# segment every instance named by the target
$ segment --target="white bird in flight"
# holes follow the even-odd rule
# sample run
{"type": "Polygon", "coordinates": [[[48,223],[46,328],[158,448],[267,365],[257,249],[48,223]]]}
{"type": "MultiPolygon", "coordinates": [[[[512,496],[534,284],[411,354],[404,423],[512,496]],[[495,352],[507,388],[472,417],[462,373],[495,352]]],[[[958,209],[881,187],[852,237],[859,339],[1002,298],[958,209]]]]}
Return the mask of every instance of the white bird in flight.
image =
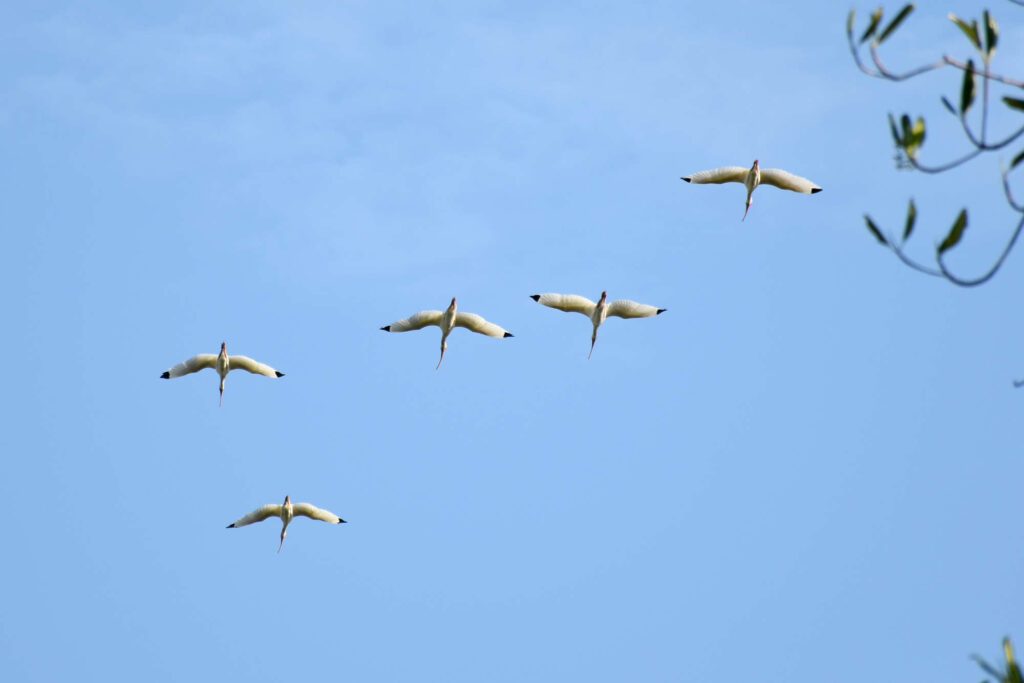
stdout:
{"type": "Polygon", "coordinates": [[[331,512],[304,502],[292,503],[287,495],[283,504],[267,504],[244,516],[232,523],[226,528],[236,528],[259,522],[271,517],[280,517],[283,523],[280,538],[279,553],[285,539],[287,527],[295,515],[300,515],[334,524],[346,523],[347,522],[331,512]]]}
{"type": "Polygon", "coordinates": [[[446,340],[454,327],[462,327],[474,332],[497,338],[505,338],[515,336],[501,327],[487,321],[480,316],[472,313],[456,312],[456,298],[453,297],[449,306],[444,312],[436,310],[429,310],[421,311],[411,316],[380,328],[381,330],[391,332],[402,332],[421,329],[426,326],[433,325],[440,327],[442,334],[440,359],[435,369],[439,369],[447,344],[446,340]]]}
{"type": "Polygon", "coordinates": [[[736,182],[743,183],[747,189],[746,206],[743,221],[752,203],[752,193],[759,184],[768,184],[782,189],[811,194],[819,192],[823,189],[809,180],[780,169],[759,169],[759,161],[755,159],[750,169],[738,166],[729,166],[711,170],[702,171],[682,178],[686,182],[695,184],[736,182]]]}
{"type": "Polygon", "coordinates": [[[531,298],[541,304],[567,312],[577,312],[585,315],[591,320],[593,327],[592,341],[588,358],[590,360],[596,340],[598,327],[603,323],[608,316],[614,316],[622,318],[634,318],[654,316],[668,310],[628,300],[615,300],[611,302],[606,301],[607,292],[603,291],[599,300],[596,304],[585,297],[577,295],[550,293],[531,295],[531,298]]]}
{"type": "Polygon", "coordinates": [[[279,372],[267,365],[256,361],[245,356],[237,355],[228,356],[226,349],[226,343],[222,342],[220,354],[199,354],[169,369],[162,374],[160,378],[169,379],[196,372],[206,368],[214,368],[220,376],[220,398],[219,405],[221,405],[226,377],[231,370],[241,369],[251,373],[276,378],[283,377],[284,373],[279,372]]]}

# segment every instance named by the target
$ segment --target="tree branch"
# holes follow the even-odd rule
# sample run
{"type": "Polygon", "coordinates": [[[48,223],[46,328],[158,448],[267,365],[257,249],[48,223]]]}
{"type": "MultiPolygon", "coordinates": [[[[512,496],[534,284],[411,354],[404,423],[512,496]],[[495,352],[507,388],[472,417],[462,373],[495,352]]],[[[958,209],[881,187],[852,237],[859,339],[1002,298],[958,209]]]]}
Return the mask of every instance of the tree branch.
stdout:
{"type": "Polygon", "coordinates": [[[999,269],[1012,249],[1016,241],[1024,228],[1024,216],[1022,216],[1015,229],[1009,241],[997,260],[988,272],[978,278],[972,279],[963,279],[950,272],[945,264],[943,254],[938,254],[937,261],[941,271],[941,275],[954,284],[964,287],[971,287],[983,284],[993,277],[999,269]]]}
{"type": "MultiPolygon", "coordinates": [[[[873,41],[869,46],[869,50],[875,70],[869,68],[860,57],[860,52],[852,32],[850,30],[847,34],[850,52],[858,68],[864,73],[870,76],[896,82],[907,80],[928,72],[947,66],[951,66],[961,71],[971,71],[976,75],[1008,85],[1024,89],[1024,82],[997,74],[980,71],[975,67],[970,67],[966,63],[944,54],[935,62],[917,67],[902,73],[894,73],[885,66],[877,52],[878,45],[873,41]]],[[[1024,0],[1008,0],[1019,5],[1024,6],[1024,0]]]]}
{"type": "MultiPolygon", "coordinates": [[[[882,16],[881,7],[872,13],[870,24],[857,43],[854,34],[854,11],[850,13],[847,25],[847,40],[852,57],[859,70],[870,76],[896,82],[902,81],[948,66],[964,73],[958,108],[943,97],[943,104],[958,119],[964,135],[973,149],[950,161],[934,166],[921,163],[917,158],[925,136],[924,122],[920,117],[912,126],[906,113],[901,118],[902,134],[897,128],[894,118],[890,115],[892,133],[898,149],[897,163],[930,174],[942,173],[972,160],[983,153],[1002,149],[1018,140],[1024,133],[1024,125],[994,143],[989,140],[991,81],[1024,90],[1024,82],[991,72],[991,59],[996,43],[997,29],[988,12],[984,12],[982,23],[985,27],[984,41],[979,37],[978,22],[967,23],[951,14],[950,18],[966,33],[981,57],[980,68],[971,60],[963,62],[944,54],[936,61],[900,73],[892,72],[880,58],[878,47],[914,8],[912,4],[905,6],[881,33],[876,35],[882,16]],[[976,134],[967,118],[967,113],[975,99],[976,78],[982,79],[979,128],[976,134]],[[869,39],[870,65],[861,57],[860,45],[869,39]]],[[[952,272],[945,261],[946,253],[960,241],[966,218],[966,208],[936,252],[936,268],[918,261],[904,251],[905,241],[911,232],[915,213],[912,201],[903,240],[899,241],[883,235],[868,218],[868,227],[905,265],[919,272],[935,277],[941,277],[958,286],[973,287],[986,283],[1000,270],[1024,229],[1024,206],[1014,199],[1008,178],[1010,170],[1002,168],[1001,175],[1006,202],[1020,217],[1006,244],[988,270],[977,277],[966,278],[952,272]]],[[[1019,101],[1007,97],[1007,103],[1019,110],[1019,101]]],[[[1014,4],[1024,7],[1024,0],[1008,0],[1014,4]]],[[[1018,155],[1014,161],[1019,164],[1023,155],[1018,155]]]]}

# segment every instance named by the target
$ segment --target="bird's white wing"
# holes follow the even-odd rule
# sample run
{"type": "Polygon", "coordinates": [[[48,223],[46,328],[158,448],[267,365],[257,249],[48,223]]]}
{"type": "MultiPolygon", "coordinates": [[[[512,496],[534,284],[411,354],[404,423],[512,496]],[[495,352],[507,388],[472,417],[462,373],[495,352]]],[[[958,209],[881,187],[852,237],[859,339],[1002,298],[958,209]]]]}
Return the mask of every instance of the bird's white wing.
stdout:
{"type": "Polygon", "coordinates": [[[493,337],[501,338],[514,336],[510,332],[499,326],[486,320],[477,314],[469,313],[457,311],[454,326],[463,327],[471,331],[493,337]]]}
{"type": "Polygon", "coordinates": [[[248,357],[240,355],[231,355],[229,358],[229,370],[241,369],[254,374],[258,374],[276,378],[284,376],[284,374],[265,364],[256,361],[248,357]]]}
{"type": "Polygon", "coordinates": [[[567,312],[575,312],[583,314],[589,317],[593,312],[596,306],[594,302],[582,296],[568,294],[546,293],[531,296],[534,300],[543,305],[558,309],[567,312]]]}
{"type": "Polygon", "coordinates": [[[623,318],[629,318],[650,317],[664,312],[667,309],[660,309],[650,305],[642,304],[629,300],[614,300],[608,304],[607,315],[623,318]]]}
{"type": "Polygon", "coordinates": [[[295,515],[300,515],[334,524],[345,523],[345,521],[333,513],[327,510],[319,508],[311,504],[305,502],[293,503],[293,511],[295,515]]]}
{"type": "Polygon", "coordinates": [[[262,521],[273,516],[280,516],[282,504],[267,504],[240,518],[228,526],[227,528],[239,527],[262,521]]]}
{"type": "Polygon", "coordinates": [[[174,366],[160,376],[165,379],[175,378],[184,375],[196,372],[206,368],[215,368],[218,356],[215,354],[199,354],[187,360],[174,366]]]}
{"type": "Polygon", "coordinates": [[[780,169],[773,169],[762,169],[760,172],[760,183],[774,186],[782,189],[809,194],[818,192],[823,189],[806,178],[801,177],[780,169]]]}
{"type": "MultiPolygon", "coordinates": [[[[738,166],[728,166],[715,169],[701,171],[682,178],[684,181],[695,184],[737,182],[744,183],[750,169],[738,166]]],[[[762,182],[764,182],[763,177],[764,170],[762,173],[762,182]]]]}
{"type": "Polygon", "coordinates": [[[426,326],[431,325],[439,326],[442,319],[442,312],[437,310],[425,310],[417,313],[407,318],[399,320],[389,325],[382,327],[381,330],[392,332],[401,332],[421,329],[426,326]]]}

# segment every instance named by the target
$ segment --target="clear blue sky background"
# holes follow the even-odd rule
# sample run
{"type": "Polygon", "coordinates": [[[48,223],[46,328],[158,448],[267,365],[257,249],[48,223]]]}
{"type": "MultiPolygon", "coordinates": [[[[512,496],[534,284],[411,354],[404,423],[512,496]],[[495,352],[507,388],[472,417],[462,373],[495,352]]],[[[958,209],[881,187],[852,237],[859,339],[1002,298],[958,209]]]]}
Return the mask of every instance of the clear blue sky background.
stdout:
{"type": "MultiPolygon", "coordinates": [[[[950,264],[971,274],[991,260],[1015,219],[1001,198],[996,157],[937,178],[896,171],[884,114],[908,110],[929,117],[926,158],[943,159],[962,142],[937,96],[957,93],[957,74],[938,74],[899,87],[859,75],[845,50],[845,6],[816,1],[750,2],[157,3],[6,3],[0,10],[0,220],[5,230],[1,494],[7,510],[1,565],[0,668],[6,680],[693,681],[978,681],[972,651],[995,659],[1006,633],[1024,643],[1024,548],[1020,541],[1023,394],[1010,384],[1024,373],[1021,252],[990,285],[969,292],[909,271],[877,245],[862,225],[864,211],[896,230],[913,195],[921,218],[911,249],[925,260],[961,207],[971,208],[969,231],[950,264]],[[811,178],[825,189],[812,197],[761,188],[745,223],[741,186],[686,186],[680,175],[755,159],[811,178]],[[669,309],[656,319],[608,321],[588,362],[588,321],[536,305],[528,295],[550,291],[598,297],[601,291],[669,309]],[[421,309],[443,308],[451,297],[517,335],[500,341],[457,330],[439,372],[437,329],[389,336],[377,328],[421,309]],[[214,372],[163,382],[165,368],[221,343],[288,373],[281,381],[233,372],[220,409],[214,372]],[[350,522],[336,527],[299,518],[277,556],[278,522],[226,531],[236,517],[287,495],[331,509],[350,522]]],[[[920,10],[886,54],[908,66],[966,46],[944,13],[980,14],[981,4],[953,2],[920,10]]],[[[996,64],[1011,71],[1024,62],[1024,12],[995,4],[1004,37],[996,64]]]]}

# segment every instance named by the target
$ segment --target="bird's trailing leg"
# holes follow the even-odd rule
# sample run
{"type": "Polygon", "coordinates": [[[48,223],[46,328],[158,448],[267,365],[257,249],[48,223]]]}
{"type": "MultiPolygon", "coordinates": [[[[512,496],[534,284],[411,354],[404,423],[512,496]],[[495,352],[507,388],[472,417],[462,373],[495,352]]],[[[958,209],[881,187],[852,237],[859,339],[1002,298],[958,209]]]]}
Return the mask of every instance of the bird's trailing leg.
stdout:
{"type": "Polygon", "coordinates": [[[746,205],[743,217],[740,222],[744,221],[747,214],[752,203],[752,193],[748,193],[746,203],[746,205]]]}
{"type": "Polygon", "coordinates": [[[284,526],[281,532],[279,548],[277,552],[280,553],[286,534],[286,526],[284,526]]]}
{"type": "Polygon", "coordinates": [[[588,354],[588,360],[591,358],[594,347],[596,340],[597,335],[596,328],[592,336],[592,343],[590,348],[590,352],[588,354]]]}
{"type": "Polygon", "coordinates": [[[444,353],[447,347],[446,341],[442,341],[441,351],[440,356],[439,362],[435,368],[435,370],[439,369],[441,362],[442,362],[444,353]]]}
{"type": "Polygon", "coordinates": [[[220,398],[219,399],[219,406],[222,407],[222,403],[224,387],[225,382],[224,378],[221,378],[219,389],[220,398]]]}

